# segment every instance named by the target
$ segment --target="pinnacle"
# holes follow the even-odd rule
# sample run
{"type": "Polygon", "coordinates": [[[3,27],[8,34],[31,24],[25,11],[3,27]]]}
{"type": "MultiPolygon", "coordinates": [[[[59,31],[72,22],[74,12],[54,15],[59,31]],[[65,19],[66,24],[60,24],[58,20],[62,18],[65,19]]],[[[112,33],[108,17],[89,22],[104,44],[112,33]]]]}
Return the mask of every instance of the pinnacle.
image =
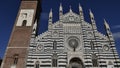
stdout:
{"type": "Polygon", "coordinates": [[[72,12],[71,5],[70,7],[70,12],[72,12]]]}

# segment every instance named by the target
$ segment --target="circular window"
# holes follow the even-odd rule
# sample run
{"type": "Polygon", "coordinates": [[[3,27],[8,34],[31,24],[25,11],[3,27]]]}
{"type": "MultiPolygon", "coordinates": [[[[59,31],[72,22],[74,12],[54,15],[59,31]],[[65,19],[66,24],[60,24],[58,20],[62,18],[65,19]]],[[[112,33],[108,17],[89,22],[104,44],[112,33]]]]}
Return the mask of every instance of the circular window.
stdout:
{"type": "Polygon", "coordinates": [[[79,39],[76,37],[70,37],[68,40],[68,45],[73,48],[77,48],[79,44],[79,39]]]}
{"type": "Polygon", "coordinates": [[[73,17],[69,17],[69,21],[74,21],[74,18],[73,17]]]}
{"type": "Polygon", "coordinates": [[[59,33],[56,31],[54,31],[53,34],[54,36],[58,36],[59,33]]]}
{"type": "Polygon", "coordinates": [[[39,44],[37,47],[37,51],[38,49],[39,51],[43,49],[43,45],[39,44]]]}
{"type": "Polygon", "coordinates": [[[103,48],[105,51],[109,51],[109,46],[108,45],[104,45],[103,48]]]}
{"type": "Polygon", "coordinates": [[[93,33],[92,35],[92,32],[88,32],[88,36],[91,37],[92,37],[93,33]]]}

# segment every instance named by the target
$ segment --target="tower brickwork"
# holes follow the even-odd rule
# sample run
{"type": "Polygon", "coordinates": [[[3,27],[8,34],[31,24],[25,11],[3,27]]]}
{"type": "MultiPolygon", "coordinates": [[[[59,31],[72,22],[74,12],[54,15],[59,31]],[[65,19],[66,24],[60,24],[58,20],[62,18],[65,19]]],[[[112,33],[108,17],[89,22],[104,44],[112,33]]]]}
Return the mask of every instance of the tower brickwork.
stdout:
{"type": "Polygon", "coordinates": [[[8,45],[8,47],[7,47],[3,62],[1,68],[23,68],[27,65],[25,65],[26,63],[26,59],[29,45],[31,36],[31,34],[33,31],[33,25],[37,19],[38,22],[39,18],[38,15],[40,12],[41,11],[37,8],[40,8],[40,1],[36,0],[21,0],[21,3],[18,14],[16,18],[16,19],[11,35],[8,45]]]}

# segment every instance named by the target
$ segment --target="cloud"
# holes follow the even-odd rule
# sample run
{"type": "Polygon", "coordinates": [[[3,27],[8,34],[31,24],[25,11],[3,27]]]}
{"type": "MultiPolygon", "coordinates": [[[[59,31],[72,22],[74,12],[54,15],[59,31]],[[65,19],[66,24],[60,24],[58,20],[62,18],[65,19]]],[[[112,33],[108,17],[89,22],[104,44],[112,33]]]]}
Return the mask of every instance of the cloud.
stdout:
{"type": "Polygon", "coordinates": [[[115,29],[119,29],[120,27],[120,25],[116,25],[111,28],[115,29]]]}
{"type": "Polygon", "coordinates": [[[113,37],[116,39],[120,39],[120,32],[115,32],[117,33],[113,33],[113,37]]]}

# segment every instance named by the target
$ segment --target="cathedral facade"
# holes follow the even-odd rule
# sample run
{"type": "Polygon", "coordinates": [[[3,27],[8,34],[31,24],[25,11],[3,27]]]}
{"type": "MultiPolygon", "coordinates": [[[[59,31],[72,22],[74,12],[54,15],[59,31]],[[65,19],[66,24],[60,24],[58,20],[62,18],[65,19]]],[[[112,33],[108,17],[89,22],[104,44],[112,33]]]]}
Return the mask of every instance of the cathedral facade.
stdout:
{"type": "Polygon", "coordinates": [[[79,14],[73,12],[71,8],[70,9],[68,13],[63,14],[63,9],[62,5],[60,5],[59,10],[59,20],[54,23],[52,22],[53,16],[52,9],[50,10],[48,24],[48,30],[43,33],[39,35],[37,35],[38,27],[38,22],[40,10],[38,10],[39,6],[38,8],[40,2],[36,0],[22,0],[22,1],[19,13],[15,24],[13,30],[5,55],[1,68],[120,68],[120,60],[118,54],[116,50],[115,43],[111,32],[108,24],[104,19],[104,24],[106,31],[106,35],[104,35],[97,30],[96,22],[95,21],[94,16],[91,10],[90,11],[90,15],[91,23],[89,23],[84,20],[84,16],[83,11],[81,6],[79,4],[79,14]]]}

